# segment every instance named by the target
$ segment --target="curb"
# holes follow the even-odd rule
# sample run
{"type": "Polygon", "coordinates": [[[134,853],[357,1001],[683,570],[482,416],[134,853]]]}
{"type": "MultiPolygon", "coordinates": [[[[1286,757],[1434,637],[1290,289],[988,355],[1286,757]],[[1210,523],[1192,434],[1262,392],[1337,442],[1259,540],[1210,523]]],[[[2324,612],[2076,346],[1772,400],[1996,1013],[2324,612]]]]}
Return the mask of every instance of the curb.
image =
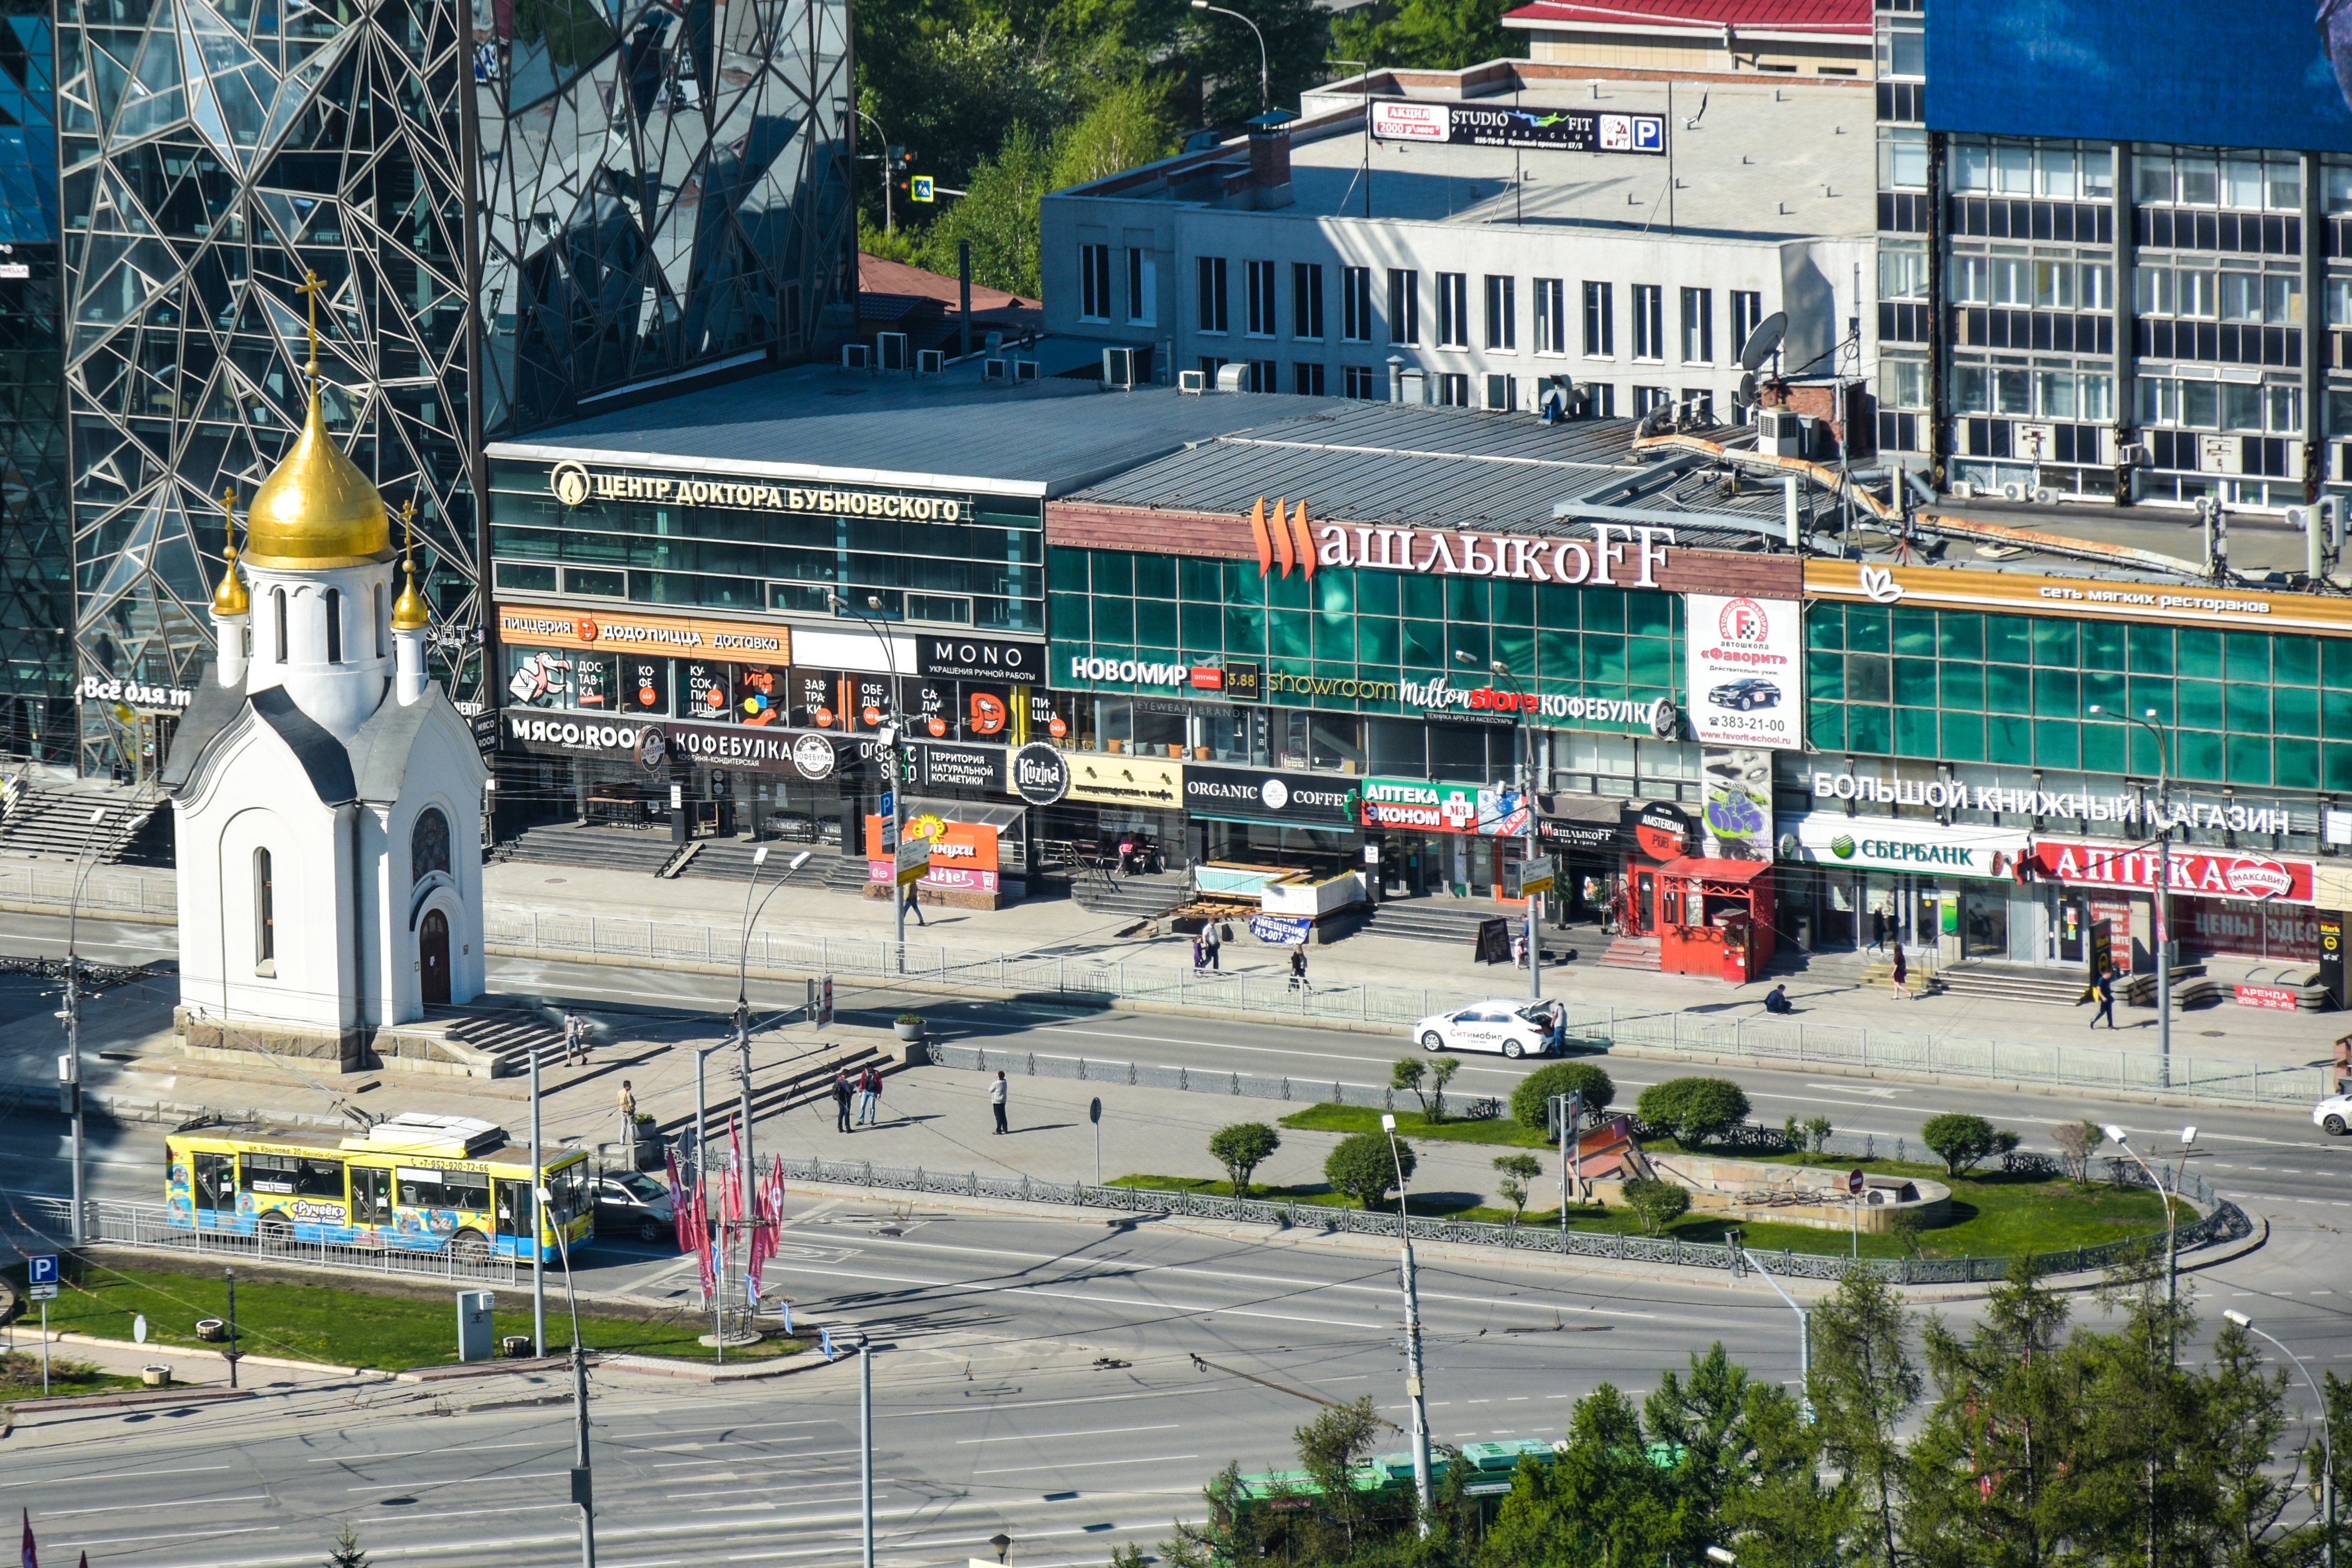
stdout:
{"type": "Polygon", "coordinates": [[[253,1398],[258,1391],[245,1389],[187,1388],[101,1394],[79,1397],[49,1398],[17,1402],[12,1408],[17,1416],[95,1409],[193,1403],[206,1403],[253,1398]]]}
{"type": "MultiPolygon", "coordinates": [[[[227,1363],[225,1353],[203,1347],[155,1342],[143,1344],[135,1342],[107,1339],[65,1331],[54,1331],[49,1337],[54,1343],[121,1351],[148,1355],[197,1356],[219,1362],[225,1368],[227,1363]]],[[[378,1369],[348,1366],[247,1354],[238,1356],[239,1364],[330,1373],[344,1375],[364,1375],[378,1369]]],[[[37,1342],[40,1334],[37,1324],[29,1330],[37,1342]]]]}
{"type": "MultiPolygon", "coordinates": [[[[428,1384],[514,1374],[569,1370],[572,1359],[567,1355],[533,1358],[501,1359],[442,1367],[413,1368],[386,1375],[400,1382],[428,1384]]],[[[587,1358],[593,1366],[606,1359],[592,1350],[587,1358]]]]}
{"type": "Polygon", "coordinates": [[[718,1364],[709,1365],[667,1358],[624,1354],[604,1357],[602,1364],[612,1368],[714,1384],[744,1382],[788,1375],[815,1367],[834,1364],[805,1351],[794,1355],[770,1358],[740,1370],[718,1364]]]}

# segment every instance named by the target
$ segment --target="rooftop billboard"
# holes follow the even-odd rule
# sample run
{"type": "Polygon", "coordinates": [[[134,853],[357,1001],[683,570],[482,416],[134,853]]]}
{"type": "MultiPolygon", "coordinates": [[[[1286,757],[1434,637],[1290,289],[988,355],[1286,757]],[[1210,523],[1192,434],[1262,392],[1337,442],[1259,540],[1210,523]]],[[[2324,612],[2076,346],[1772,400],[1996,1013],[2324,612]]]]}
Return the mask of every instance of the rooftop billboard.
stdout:
{"type": "Polygon", "coordinates": [[[1929,7],[1927,104],[1930,128],[1948,131],[2287,150],[2352,151],[2352,0],[2174,0],[2162,6],[2121,4],[2115,0],[1969,0],[1929,7]]]}

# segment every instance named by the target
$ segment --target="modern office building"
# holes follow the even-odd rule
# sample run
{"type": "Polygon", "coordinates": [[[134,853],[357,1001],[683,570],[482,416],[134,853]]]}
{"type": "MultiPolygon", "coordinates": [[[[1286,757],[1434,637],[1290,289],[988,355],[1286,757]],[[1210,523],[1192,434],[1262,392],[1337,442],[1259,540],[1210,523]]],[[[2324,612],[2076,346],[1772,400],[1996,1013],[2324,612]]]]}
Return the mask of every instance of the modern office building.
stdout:
{"type": "Polygon", "coordinates": [[[301,423],[300,325],[314,308],[324,343],[327,418],[352,457],[396,507],[412,502],[436,619],[436,673],[478,701],[483,600],[482,441],[574,416],[601,400],[802,354],[855,282],[848,232],[847,7],[824,0],[762,0],[725,7],[389,4],[357,9],[137,0],[61,14],[64,280],[78,675],[124,696],[82,706],[82,764],[92,770],[141,774],[211,646],[202,611],[220,570],[225,488],[249,495],[301,423]]]}
{"type": "Polygon", "coordinates": [[[1670,403],[1729,422],[1740,388],[1739,350],[1764,318],[1785,312],[1790,333],[1763,371],[1799,380],[1865,379],[1874,326],[1869,85],[1831,76],[1731,75],[1677,80],[1674,72],[1503,60],[1459,72],[1380,71],[1309,91],[1295,121],[1265,117],[1244,141],[1171,159],[1046,197],[1041,249],[1048,328],[1130,344],[1148,354],[1156,379],[1228,372],[1246,388],[1510,411],[1536,409],[1568,383],[1568,412],[1625,418],[1670,403]]]}

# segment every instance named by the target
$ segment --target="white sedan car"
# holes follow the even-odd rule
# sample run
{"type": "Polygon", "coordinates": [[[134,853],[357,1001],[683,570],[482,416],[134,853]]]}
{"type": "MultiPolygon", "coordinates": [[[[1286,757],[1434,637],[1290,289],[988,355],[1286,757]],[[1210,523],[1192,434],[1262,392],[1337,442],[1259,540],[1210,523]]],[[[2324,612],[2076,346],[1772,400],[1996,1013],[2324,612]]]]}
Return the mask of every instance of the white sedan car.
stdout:
{"type": "Polygon", "coordinates": [[[2313,1122],[2331,1135],[2342,1135],[2352,1129],[2352,1095],[2340,1094],[2322,1100],[2315,1105],[2312,1114],[2313,1122]]]}
{"type": "Polygon", "coordinates": [[[1456,1050],[1497,1052],[1510,1058],[1546,1054],[1552,1049],[1557,1032],[1554,1014],[1547,1004],[1491,998],[1456,1010],[1423,1018],[1413,1026],[1413,1036],[1425,1051],[1456,1050]]]}

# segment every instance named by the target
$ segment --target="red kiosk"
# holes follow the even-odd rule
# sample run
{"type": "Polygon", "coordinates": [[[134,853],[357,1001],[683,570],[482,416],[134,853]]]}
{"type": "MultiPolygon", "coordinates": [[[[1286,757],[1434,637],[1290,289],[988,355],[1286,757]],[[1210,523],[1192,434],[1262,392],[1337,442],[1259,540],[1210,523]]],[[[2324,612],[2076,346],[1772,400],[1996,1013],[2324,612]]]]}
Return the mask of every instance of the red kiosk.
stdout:
{"type": "Polygon", "coordinates": [[[1741,985],[1769,964],[1774,953],[1772,862],[1710,859],[1686,855],[1663,864],[1657,872],[1657,931],[1663,971],[1716,977],[1741,985]]]}

